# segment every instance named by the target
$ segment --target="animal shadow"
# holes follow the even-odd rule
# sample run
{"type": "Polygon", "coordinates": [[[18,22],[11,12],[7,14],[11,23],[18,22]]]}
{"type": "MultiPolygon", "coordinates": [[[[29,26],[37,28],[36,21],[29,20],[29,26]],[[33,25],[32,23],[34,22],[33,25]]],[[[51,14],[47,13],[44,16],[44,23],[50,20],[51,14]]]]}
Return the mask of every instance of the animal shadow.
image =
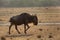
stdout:
{"type": "Polygon", "coordinates": [[[13,34],[11,35],[4,35],[7,37],[24,37],[25,35],[25,37],[34,35],[32,34],[13,34]]]}

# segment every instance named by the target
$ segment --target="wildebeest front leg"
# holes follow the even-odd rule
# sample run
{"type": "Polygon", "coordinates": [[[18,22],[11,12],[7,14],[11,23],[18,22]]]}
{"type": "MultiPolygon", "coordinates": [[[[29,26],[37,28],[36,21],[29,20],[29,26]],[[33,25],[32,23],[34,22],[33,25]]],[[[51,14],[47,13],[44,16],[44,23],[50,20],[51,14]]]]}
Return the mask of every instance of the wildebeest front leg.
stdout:
{"type": "Polygon", "coordinates": [[[27,28],[26,31],[31,27],[27,24],[27,28]]]}
{"type": "Polygon", "coordinates": [[[20,35],[20,33],[18,29],[16,24],[15,27],[15,28],[20,35]]]}
{"type": "Polygon", "coordinates": [[[11,22],[11,25],[9,27],[9,33],[10,35],[10,30],[13,24],[11,22]]]}
{"type": "Polygon", "coordinates": [[[24,25],[24,32],[26,35],[26,31],[30,28],[28,24],[27,26],[27,30],[26,28],[26,25],[24,25]]]}

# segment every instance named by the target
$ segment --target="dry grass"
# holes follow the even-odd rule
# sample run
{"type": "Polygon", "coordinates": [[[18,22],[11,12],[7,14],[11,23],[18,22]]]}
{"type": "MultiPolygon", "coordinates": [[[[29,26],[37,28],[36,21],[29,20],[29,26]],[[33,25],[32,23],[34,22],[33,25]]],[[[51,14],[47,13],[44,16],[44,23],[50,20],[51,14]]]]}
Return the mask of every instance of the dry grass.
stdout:
{"type": "MultiPolygon", "coordinates": [[[[19,31],[20,31],[22,36],[14,37],[6,37],[6,35],[10,35],[8,33],[9,25],[0,25],[0,40],[2,36],[5,37],[6,40],[60,40],[60,35],[59,37],[60,33],[60,25],[58,24],[52,24],[54,25],[50,24],[48,25],[39,25],[35,26],[33,25],[29,25],[31,26],[29,30],[27,31],[27,35],[23,36],[24,35],[24,31],[23,26],[24,25],[18,26],[19,31]],[[31,36],[26,36],[29,35],[31,36]],[[30,35],[31,34],[33,35],[30,35]]],[[[32,14],[37,14],[39,21],[40,22],[45,23],[50,22],[48,23],[54,22],[55,23],[60,22],[60,7],[44,7],[46,8],[42,7],[33,7],[35,8],[31,7],[32,8],[28,7],[30,8],[0,8],[0,21],[5,22],[3,23],[8,23],[10,17],[13,16],[18,15],[23,12],[26,12],[32,14]]],[[[17,31],[15,30],[14,25],[11,30],[12,35],[18,35],[17,31]]]]}

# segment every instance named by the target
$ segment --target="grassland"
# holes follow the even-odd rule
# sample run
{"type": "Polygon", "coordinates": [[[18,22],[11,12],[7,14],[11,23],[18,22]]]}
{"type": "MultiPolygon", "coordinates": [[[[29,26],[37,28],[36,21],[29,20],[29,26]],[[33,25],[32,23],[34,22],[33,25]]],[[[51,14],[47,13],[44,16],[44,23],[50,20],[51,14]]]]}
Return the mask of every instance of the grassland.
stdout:
{"type": "MultiPolygon", "coordinates": [[[[27,34],[26,36],[25,34],[24,33],[24,29],[23,25],[19,26],[18,27],[18,28],[21,33],[21,35],[19,36],[17,32],[14,27],[14,25],[11,30],[12,35],[18,35],[17,37],[7,37],[5,36],[10,34],[8,34],[9,26],[10,25],[0,25],[0,40],[1,40],[2,35],[6,40],[60,40],[60,24],[48,24],[42,25],[44,24],[38,24],[37,26],[30,24],[28,25],[32,26],[30,28],[27,32],[27,34]],[[27,36],[27,35],[29,35],[31,36],[27,36]],[[31,34],[32,34],[33,35],[31,35],[31,34]],[[23,37],[23,35],[24,35],[24,36],[23,37]]],[[[60,7],[24,7],[26,8],[22,7],[24,8],[0,8],[0,24],[5,24],[10,22],[8,22],[10,18],[10,17],[21,14],[21,13],[26,12],[30,14],[34,14],[32,15],[37,14],[39,22],[40,23],[60,23],[60,7]]]]}

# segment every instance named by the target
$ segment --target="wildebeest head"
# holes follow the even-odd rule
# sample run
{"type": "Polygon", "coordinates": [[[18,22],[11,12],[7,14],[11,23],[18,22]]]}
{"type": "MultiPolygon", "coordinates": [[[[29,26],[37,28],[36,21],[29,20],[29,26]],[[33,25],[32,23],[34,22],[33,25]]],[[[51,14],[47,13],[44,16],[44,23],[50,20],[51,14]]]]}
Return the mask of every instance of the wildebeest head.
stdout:
{"type": "Polygon", "coordinates": [[[38,19],[36,15],[34,15],[33,18],[33,24],[36,25],[38,24],[38,19]]]}

